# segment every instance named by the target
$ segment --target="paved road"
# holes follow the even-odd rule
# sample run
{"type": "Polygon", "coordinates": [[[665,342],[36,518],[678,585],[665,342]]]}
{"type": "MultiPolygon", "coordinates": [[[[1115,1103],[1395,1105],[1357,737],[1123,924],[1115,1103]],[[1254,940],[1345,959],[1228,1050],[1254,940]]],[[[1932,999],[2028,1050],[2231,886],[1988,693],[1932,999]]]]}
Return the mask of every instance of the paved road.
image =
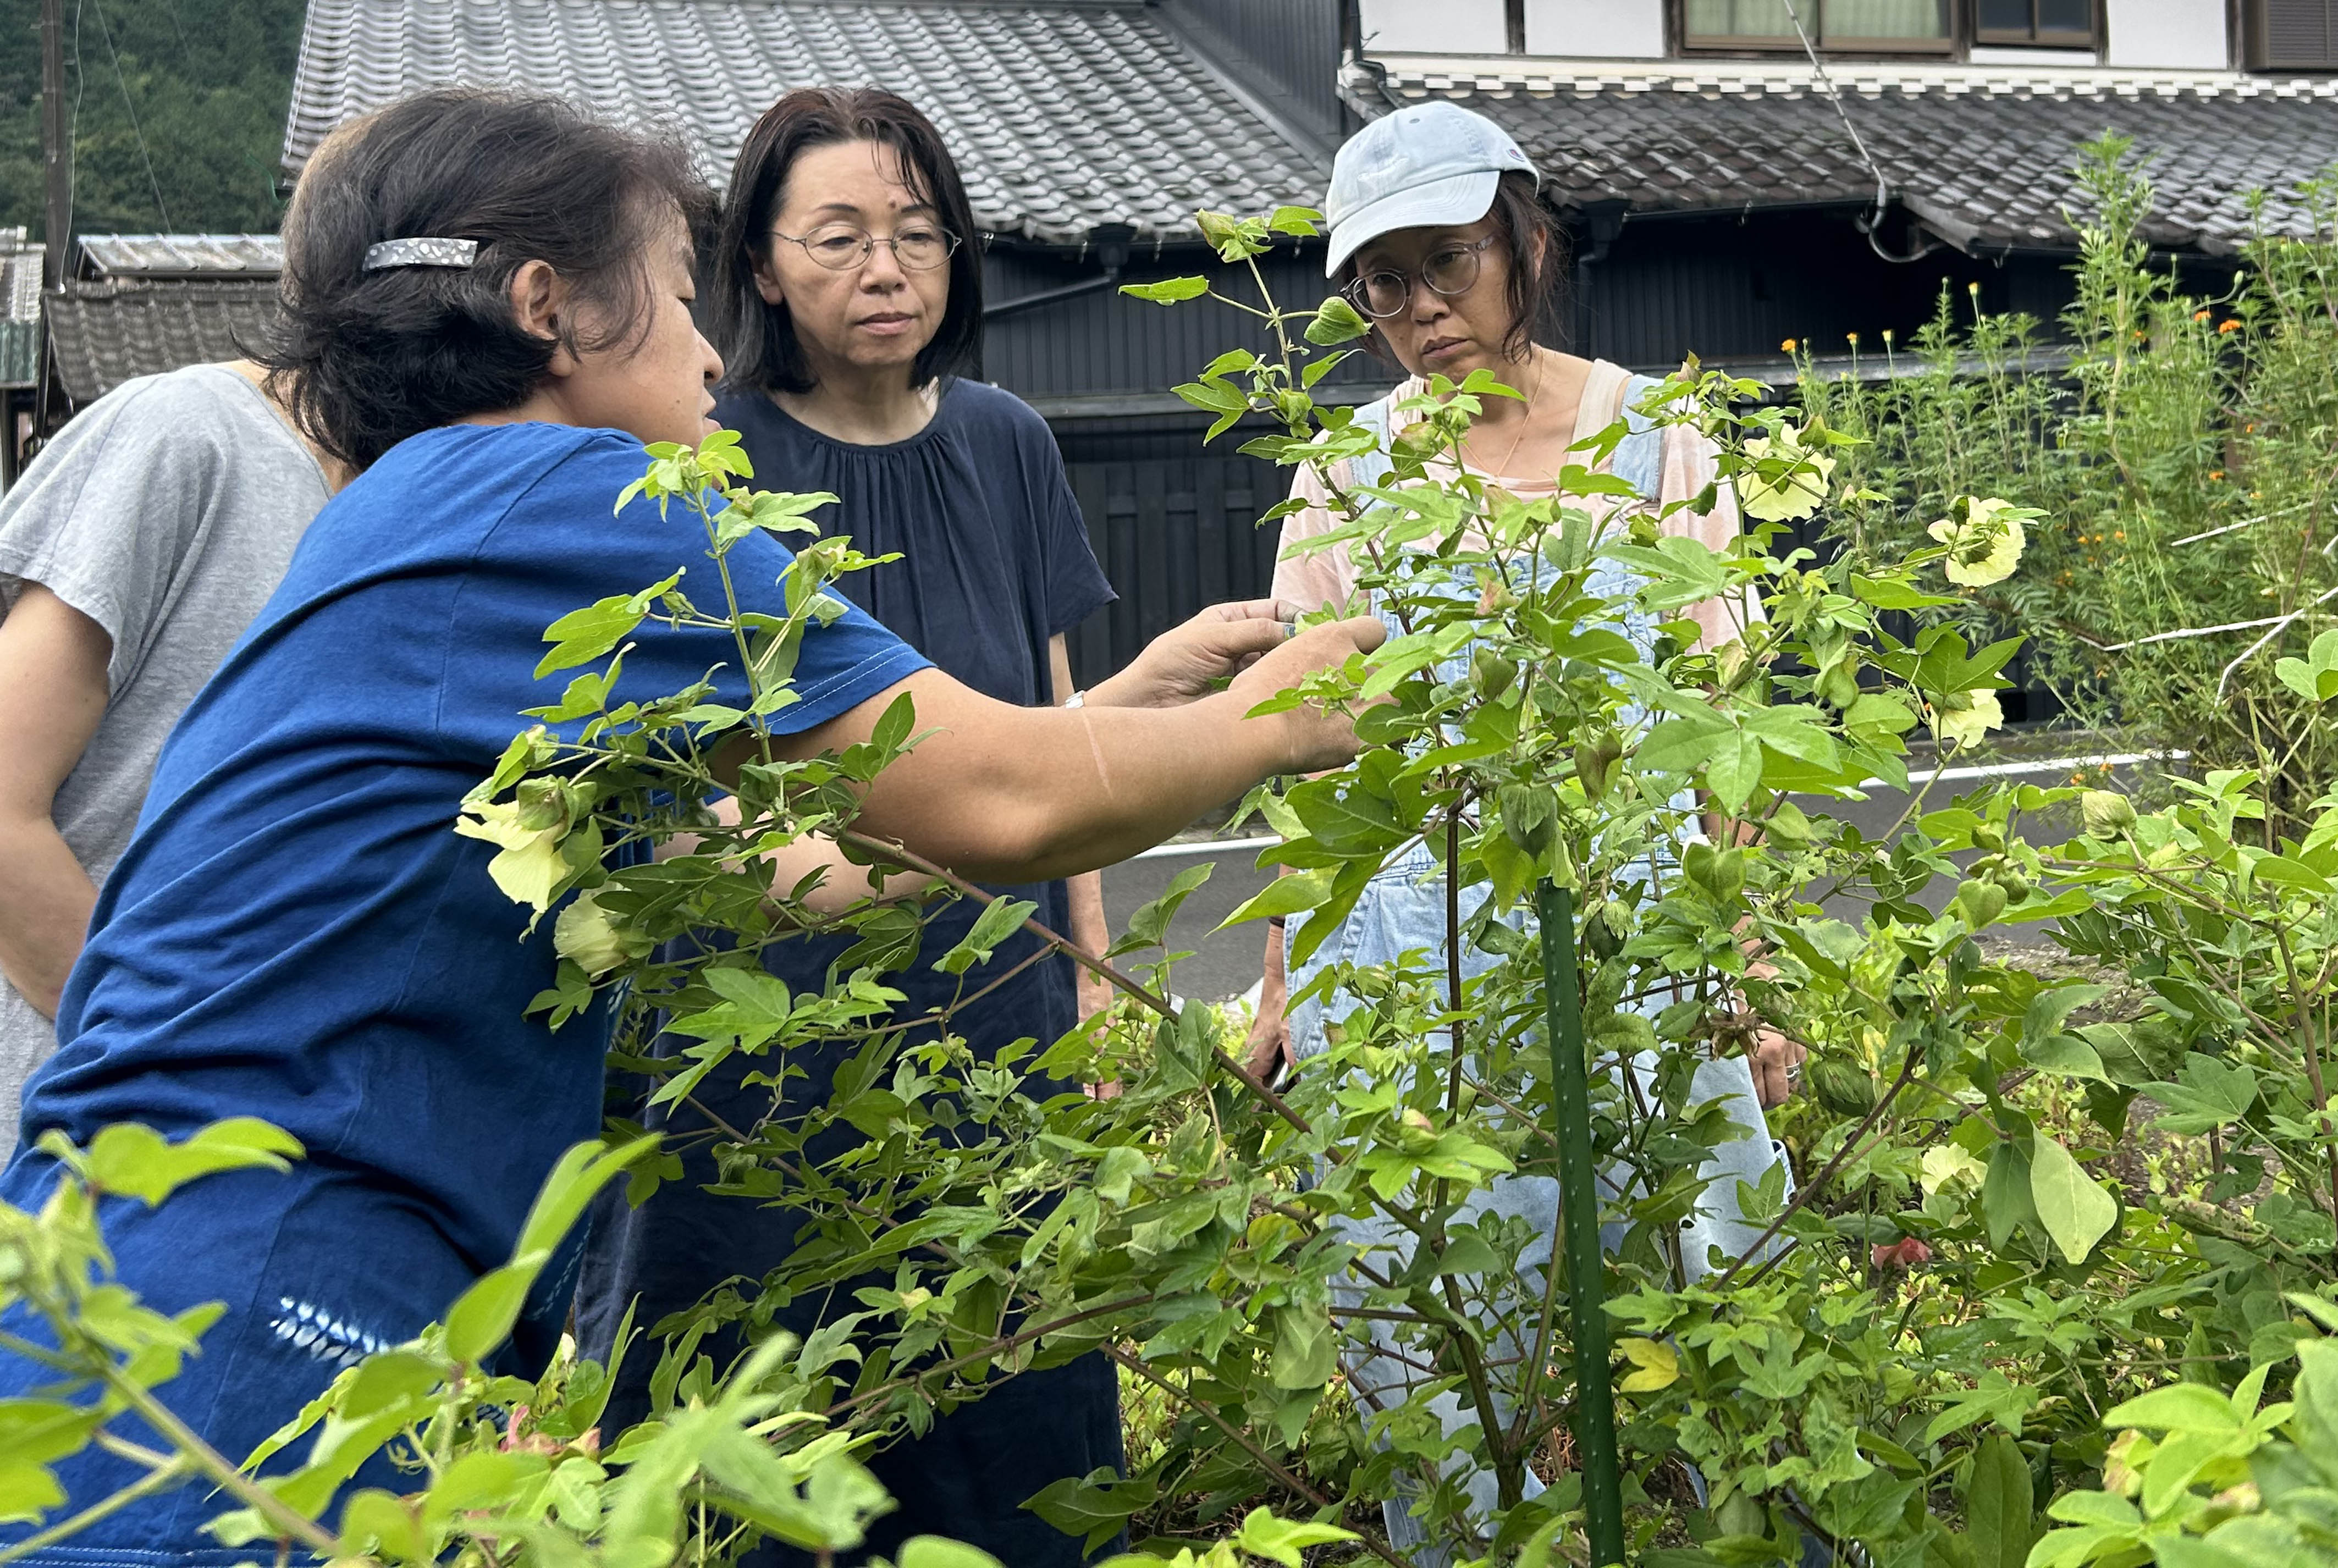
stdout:
{"type": "MultiPolygon", "coordinates": [[[[1194,953],[1173,972],[1173,988],[1181,995],[1219,1002],[1241,995],[1259,979],[1264,929],[1256,922],[1213,936],[1220,920],[1262,887],[1272,874],[1254,867],[1256,851],[1194,847],[1194,852],[1132,860],[1105,872],[1105,903],[1113,930],[1119,932],[1135,908],[1162,894],[1177,873],[1204,862],[1213,867],[1210,880],[1186,901],[1171,928],[1170,950],[1194,953]]],[[[1878,789],[1866,802],[1832,802],[1824,808],[1872,836],[1887,832],[1907,804],[1904,795],[1878,789]]],[[[2075,763],[2067,759],[2025,760],[1999,765],[2021,769],[2015,777],[2045,785],[2068,782],[2075,763]]],[[[1980,786],[1969,770],[1959,769],[1931,789],[1930,805],[1945,805],[1958,792],[1980,786]]],[[[2044,926],[2007,927],[2008,936],[2040,943],[2047,938],[2044,926]]],[[[2111,770],[2117,788],[2133,788],[2137,781],[2135,768],[2122,765],[2111,770]]],[[[2062,837],[2047,824],[2031,826],[2032,842],[2052,842],[2062,837]]],[[[1925,902],[1937,909],[1953,888],[1935,885],[1925,902]]]]}

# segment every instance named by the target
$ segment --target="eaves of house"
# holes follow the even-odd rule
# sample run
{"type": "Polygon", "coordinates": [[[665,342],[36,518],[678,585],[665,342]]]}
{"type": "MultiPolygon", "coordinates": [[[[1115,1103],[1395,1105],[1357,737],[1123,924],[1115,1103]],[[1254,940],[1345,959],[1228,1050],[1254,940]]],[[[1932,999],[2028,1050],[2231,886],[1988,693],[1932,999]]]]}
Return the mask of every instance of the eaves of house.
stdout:
{"type": "Polygon", "coordinates": [[[1830,61],[1832,101],[1806,63],[1791,60],[1586,60],[1389,54],[1351,66],[1342,85],[1361,111],[1380,114],[1404,103],[1445,97],[1491,116],[1511,132],[1546,172],[1545,192],[1561,208],[1619,207],[1633,217],[1872,202],[1878,180],[1843,125],[1846,115],[1879,167],[1890,199],[1940,240],[1974,254],[2073,248],[2078,239],[2066,215],[2087,206],[2072,171],[2078,144],[2110,131],[2135,139],[2156,199],[2144,234],[2156,247],[2229,255],[2255,231],[2305,233],[2312,221],[2295,187],[2338,164],[2338,78],[2277,80],[2230,72],[1830,61]],[[2251,191],[2265,192],[2261,219],[2251,214],[2251,191]]]}

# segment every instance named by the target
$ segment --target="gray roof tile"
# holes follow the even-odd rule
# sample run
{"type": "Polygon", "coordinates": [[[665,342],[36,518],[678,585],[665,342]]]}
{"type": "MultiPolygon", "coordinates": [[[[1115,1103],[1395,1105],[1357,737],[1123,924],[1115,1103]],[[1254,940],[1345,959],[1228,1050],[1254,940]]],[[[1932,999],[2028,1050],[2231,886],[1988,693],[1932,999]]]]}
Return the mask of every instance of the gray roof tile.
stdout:
{"type": "Polygon", "coordinates": [[[45,298],[50,338],[61,382],[75,402],[85,404],[128,379],[194,364],[236,358],[266,331],[279,306],[275,280],[230,279],[217,280],[77,282],[64,295],[45,298]]]}
{"type": "Polygon", "coordinates": [[[142,277],[241,276],[273,278],[282,270],[282,250],[280,237],[270,234],[136,234],[129,235],[84,235],[77,237],[84,270],[101,278],[142,277]]]}
{"type": "MultiPolygon", "coordinates": [[[[2062,211],[2082,205],[2071,170],[2077,145],[2110,129],[2135,138],[2157,198],[2146,234],[2156,245],[2229,251],[2250,235],[2249,191],[2266,190],[2265,223],[2275,231],[2303,232],[2310,220],[2294,188],[2338,164],[2338,81],[2280,82],[2222,73],[2161,74],[1905,66],[1836,73],[1844,108],[1882,169],[1893,195],[1942,233],[1964,244],[2068,247],[2076,240],[2062,211]]],[[[1834,104],[1812,90],[1806,69],[1773,64],[1746,70],[1733,91],[1645,64],[1622,82],[1586,63],[1577,75],[1565,61],[1525,64],[1551,88],[1487,93],[1464,75],[1442,89],[1452,62],[1383,61],[1389,93],[1400,102],[1442,95],[1486,113],[1508,128],[1546,172],[1546,191],[1565,206],[1620,198],[1638,210],[1674,211],[1869,199],[1875,182],[1844,132],[1834,104]]]]}
{"type": "Polygon", "coordinates": [[[286,165],[297,169],[331,126],[416,91],[449,84],[516,86],[555,91],[618,118],[678,123],[699,147],[707,174],[721,179],[754,117],[788,89],[814,84],[880,85],[903,93],[933,119],[959,162],[977,220],[988,230],[1048,241],[1076,241],[1099,223],[1127,222],[1147,238],[1190,236],[1194,208],[1248,211],[1314,199],[1325,175],[1320,158],[1254,115],[1183,42],[1135,0],[975,0],[958,5],[899,0],[310,0],[285,142],[286,165]]]}

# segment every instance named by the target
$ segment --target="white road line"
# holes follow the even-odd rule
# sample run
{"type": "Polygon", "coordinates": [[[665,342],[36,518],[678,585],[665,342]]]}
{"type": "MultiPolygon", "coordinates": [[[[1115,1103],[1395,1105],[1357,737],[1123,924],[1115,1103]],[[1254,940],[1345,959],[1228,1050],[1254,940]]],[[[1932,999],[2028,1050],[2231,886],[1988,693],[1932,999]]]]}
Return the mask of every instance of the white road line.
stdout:
{"type": "MultiPolygon", "coordinates": [[[[2116,753],[1950,767],[1934,772],[1911,773],[1911,785],[1933,779],[1947,782],[2074,771],[2097,768],[2124,768],[2144,763],[2170,763],[2188,760],[2189,753],[2181,750],[2164,753],[2116,753]]],[[[1131,861],[1218,854],[1253,853],[1283,842],[1278,836],[1262,836],[1236,839],[1164,843],[1132,856],[1131,861]]],[[[1861,788],[1889,788],[1885,780],[1869,778],[1861,788]]]]}

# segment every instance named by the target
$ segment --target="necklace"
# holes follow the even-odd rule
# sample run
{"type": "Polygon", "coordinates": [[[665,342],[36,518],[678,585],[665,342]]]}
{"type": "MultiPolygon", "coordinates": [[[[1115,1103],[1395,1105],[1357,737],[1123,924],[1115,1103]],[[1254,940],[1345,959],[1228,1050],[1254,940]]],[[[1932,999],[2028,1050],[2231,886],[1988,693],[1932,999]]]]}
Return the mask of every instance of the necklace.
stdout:
{"type": "Polygon", "coordinates": [[[1535,382],[1525,397],[1519,419],[1519,428],[1498,463],[1487,467],[1484,476],[1492,478],[1513,477],[1507,473],[1507,469],[1531,427],[1535,400],[1538,397],[1547,365],[1537,356],[1535,382]]]}

